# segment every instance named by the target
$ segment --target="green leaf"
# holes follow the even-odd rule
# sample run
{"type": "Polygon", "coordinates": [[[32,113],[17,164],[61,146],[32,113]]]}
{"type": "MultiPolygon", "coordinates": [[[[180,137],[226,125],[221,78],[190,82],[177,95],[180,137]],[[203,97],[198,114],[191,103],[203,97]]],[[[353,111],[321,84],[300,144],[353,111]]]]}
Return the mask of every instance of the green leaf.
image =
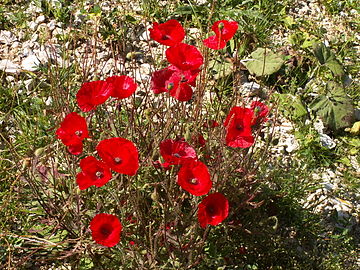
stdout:
{"type": "Polygon", "coordinates": [[[230,62],[227,62],[221,59],[218,60],[214,59],[216,60],[211,60],[209,63],[209,67],[213,68],[212,69],[212,73],[214,74],[214,79],[217,80],[221,78],[225,77],[229,75],[234,71],[233,66],[234,65],[230,62]]]}
{"type": "Polygon", "coordinates": [[[335,82],[329,81],[326,86],[326,95],[321,95],[317,96],[313,102],[309,105],[310,109],[314,111],[316,115],[320,117],[326,126],[335,131],[346,127],[350,126],[353,121],[354,117],[354,109],[350,98],[346,94],[342,86],[335,82]]]}
{"type": "Polygon", "coordinates": [[[341,77],[345,75],[343,68],[343,67],[337,59],[332,51],[322,43],[318,43],[314,45],[314,54],[320,63],[322,65],[326,66],[331,70],[334,75],[335,76],[339,76],[341,77]]]}
{"type": "Polygon", "coordinates": [[[257,50],[253,52],[250,56],[251,60],[250,60],[244,64],[249,71],[257,76],[271,75],[272,74],[278,71],[284,63],[284,60],[281,54],[277,54],[268,49],[262,48],[258,48],[257,50]]]}
{"type": "Polygon", "coordinates": [[[296,119],[305,119],[308,113],[305,106],[304,106],[300,97],[289,94],[281,94],[275,93],[275,96],[280,99],[279,100],[279,104],[281,109],[284,110],[284,114],[289,117],[295,120],[296,119]]]}

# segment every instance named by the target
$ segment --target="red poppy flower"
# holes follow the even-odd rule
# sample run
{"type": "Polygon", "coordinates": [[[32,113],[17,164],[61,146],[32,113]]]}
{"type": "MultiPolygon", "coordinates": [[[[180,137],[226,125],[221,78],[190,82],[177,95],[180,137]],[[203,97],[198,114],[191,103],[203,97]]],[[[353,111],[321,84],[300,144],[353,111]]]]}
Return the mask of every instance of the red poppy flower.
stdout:
{"type": "Polygon", "coordinates": [[[212,49],[218,50],[224,48],[226,44],[235,34],[238,28],[238,23],[234,21],[221,20],[216,22],[212,25],[212,29],[215,33],[215,35],[203,40],[204,45],[212,49]]]}
{"type": "Polygon", "coordinates": [[[170,95],[180,101],[187,101],[191,99],[193,92],[192,88],[188,83],[181,81],[183,80],[180,72],[174,72],[170,78],[165,83],[166,89],[169,91],[170,95]]]}
{"type": "Polygon", "coordinates": [[[206,165],[200,161],[190,160],[192,161],[185,162],[178,172],[177,182],[183,189],[196,196],[200,196],[204,195],[208,193],[212,186],[212,182],[210,179],[210,175],[206,165]]]}
{"type": "Polygon", "coordinates": [[[90,223],[90,229],[92,233],[92,237],[95,242],[104,246],[111,247],[115,246],[120,240],[120,236],[122,229],[122,225],[118,218],[114,215],[102,213],[95,216],[90,223]]]}
{"type": "Polygon", "coordinates": [[[135,175],[139,167],[138,155],[138,151],[135,145],[130,141],[124,138],[117,137],[103,140],[97,145],[96,149],[99,155],[106,164],[113,170],[119,173],[124,174],[131,175],[135,175]]]}
{"type": "Polygon", "coordinates": [[[68,145],[67,148],[70,153],[74,155],[80,155],[83,151],[83,145],[82,141],[79,141],[71,145],[68,145]]]}
{"type": "Polygon", "coordinates": [[[253,116],[254,114],[252,110],[247,108],[239,107],[233,107],[229,113],[225,121],[224,125],[226,128],[226,144],[231,147],[235,147],[246,148],[251,146],[254,142],[254,138],[252,135],[252,128],[251,130],[253,116]]]}
{"type": "Polygon", "coordinates": [[[178,140],[166,139],[160,143],[160,153],[165,161],[168,165],[176,165],[181,164],[189,160],[193,159],[197,159],[197,156],[195,151],[188,143],[183,140],[178,140]]]}
{"type": "Polygon", "coordinates": [[[111,179],[112,175],[109,166],[105,163],[96,159],[96,158],[92,156],[88,156],[80,161],[80,166],[83,172],[78,173],[76,177],[76,181],[80,189],[83,190],[93,185],[100,187],[104,185],[111,179]]]}
{"type": "Polygon", "coordinates": [[[263,103],[259,101],[253,101],[251,104],[250,108],[254,111],[254,116],[255,116],[252,122],[252,125],[254,125],[262,123],[267,121],[268,119],[265,117],[267,116],[269,112],[269,108],[263,103]]]}
{"type": "Polygon", "coordinates": [[[119,99],[123,99],[129,97],[136,91],[137,87],[137,85],[131,77],[123,75],[119,76],[113,76],[106,79],[106,83],[107,82],[113,85],[113,92],[112,90],[111,96],[119,99]]]}
{"type": "Polygon", "coordinates": [[[215,35],[209,37],[208,38],[203,40],[203,44],[207,47],[211,49],[218,50],[223,49],[226,45],[227,42],[221,39],[221,36],[215,35]]]}
{"type": "Polygon", "coordinates": [[[220,193],[214,193],[209,195],[205,198],[203,200],[199,205],[198,210],[198,218],[201,228],[205,228],[207,224],[213,225],[214,226],[220,224],[228,215],[229,209],[229,205],[228,201],[225,196],[220,193]]]}
{"type": "Polygon", "coordinates": [[[88,132],[87,126],[85,118],[82,117],[75,112],[71,112],[73,113],[68,114],[61,123],[59,127],[56,132],[57,138],[61,140],[63,144],[67,146],[70,153],[77,155],[82,152],[82,140],[89,137],[88,132]]]}
{"type": "Polygon", "coordinates": [[[86,112],[90,111],[94,109],[99,105],[103,103],[109,98],[112,93],[113,89],[113,85],[105,81],[98,80],[100,81],[97,81],[87,82],[82,85],[76,96],[78,105],[82,111],[86,112]]]}
{"type": "Polygon", "coordinates": [[[172,75],[175,72],[168,67],[157,71],[156,71],[152,74],[151,83],[151,88],[154,93],[155,94],[159,94],[165,92],[169,91],[168,90],[166,87],[166,83],[172,75]]]}
{"type": "Polygon", "coordinates": [[[199,73],[198,69],[194,70],[190,70],[184,71],[180,70],[171,64],[170,66],[159,71],[155,71],[152,76],[151,82],[153,93],[158,94],[164,92],[169,92],[171,96],[181,101],[187,101],[191,99],[193,91],[191,86],[195,86],[196,77],[199,73]]]}
{"type": "Polygon", "coordinates": [[[173,65],[179,69],[183,71],[191,70],[195,70],[199,68],[203,63],[203,57],[199,50],[194,46],[183,43],[179,43],[174,46],[171,47],[166,50],[166,56],[168,61],[173,65]]]}
{"type": "Polygon", "coordinates": [[[159,24],[155,22],[153,24],[153,28],[149,29],[150,33],[150,37],[161,44],[168,46],[173,46],[179,43],[183,40],[185,36],[185,32],[182,26],[177,20],[173,19],[161,24],[159,24]]]}

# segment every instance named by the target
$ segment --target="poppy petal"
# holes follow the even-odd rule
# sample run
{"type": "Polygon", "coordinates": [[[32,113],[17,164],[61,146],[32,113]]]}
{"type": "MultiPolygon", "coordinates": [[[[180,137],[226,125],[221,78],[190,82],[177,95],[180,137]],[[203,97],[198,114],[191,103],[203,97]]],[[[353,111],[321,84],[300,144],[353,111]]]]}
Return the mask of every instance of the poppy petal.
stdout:
{"type": "Polygon", "coordinates": [[[95,242],[104,246],[111,247],[115,246],[120,240],[120,236],[122,229],[122,225],[118,218],[114,215],[102,213],[95,216],[90,223],[90,228],[92,235],[92,237],[95,242]]]}
{"type": "Polygon", "coordinates": [[[96,149],[99,155],[106,164],[113,170],[119,173],[124,174],[131,175],[135,175],[139,167],[138,151],[135,145],[130,141],[124,138],[117,137],[103,140],[97,145],[96,149]]]}
{"type": "Polygon", "coordinates": [[[168,20],[167,22],[160,24],[159,24],[155,22],[153,24],[153,28],[149,29],[150,33],[150,38],[160,43],[161,44],[168,46],[173,46],[179,43],[183,40],[185,36],[185,32],[182,26],[177,20],[173,19],[172,20],[168,20]]]}

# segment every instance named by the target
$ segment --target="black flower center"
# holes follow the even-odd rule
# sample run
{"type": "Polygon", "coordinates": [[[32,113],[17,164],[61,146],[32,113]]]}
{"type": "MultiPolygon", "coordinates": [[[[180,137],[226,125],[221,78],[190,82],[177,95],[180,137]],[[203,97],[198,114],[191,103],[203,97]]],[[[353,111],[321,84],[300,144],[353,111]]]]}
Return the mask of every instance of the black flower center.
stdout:
{"type": "Polygon", "coordinates": [[[178,153],[174,153],[173,156],[177,158],[180,158],[182,156],[178,153]]]}
{"type": "Polygon", "coordinates": [[[75,135],[80,137],[81,136],[83,132],[81,130],[77,130],[76,132],[75,130],[75,135]]]}
{"type": "Polygon", "coordinates": [[[162,40],[169,40],[170,38],[170,36],[165,34],[163,35],[162,36],[162,40]]]}
{"type": "Polygon", "coordinates": [[[243,125],[241,123],[237,123],[235,126],[237,130],[241,131],[242,129],[243,131],[243,125]]]}
{"type": "Polygon", "coordinates": [[[214,206],[212,205],[208,205],[206,208],[207,213],[212,217],[214,217],[216,214],[216,210],[214,206]]]}
{"type": "Polygon", "coordinates": [[[101,226],[100,229],[101,234],[105,237],[107,237],[111,234],[112,230],[112,228],[109,224],[105,224],[101,226]]]}
{"type": "Polygon", "coordinates": [[[122,163],[122,159],[120,157],[116,157],[115,156],[114,161],[116,164],[121,164],[122,163]]]}

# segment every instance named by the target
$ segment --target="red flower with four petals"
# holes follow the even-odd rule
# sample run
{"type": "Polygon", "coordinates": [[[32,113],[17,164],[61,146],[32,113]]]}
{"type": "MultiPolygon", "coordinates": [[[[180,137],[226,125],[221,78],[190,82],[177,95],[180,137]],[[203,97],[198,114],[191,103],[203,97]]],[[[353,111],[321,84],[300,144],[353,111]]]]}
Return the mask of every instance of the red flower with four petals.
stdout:
{"type": "Polygon", "coordinates": [[[114,215],[102,213],[95,216],[90,223],[90,229],[92,233],[92,237],[95,242],[104,246],[111,247],[115,246],[120,240],[120,236],[122,229],[122,225],[118,218],[114,215]]]}
{"type": "Polygon", "coordinates": [[[113,85],[113,90],[111,94],[111,96],[119,99],[123,99],[131,96],[136,90],[137,89],[137,85],[131,77],[124,75],[120,75],[122,76],[113,76],[106,79],[106,83],[107,82],[113,85]]]}
{"type": "Polygon", "coordinates": [[[99,105],[105,102],[111,95],[113,91],[113,84],[107,83],[109,82],[98,80],[100,81],[85,82],[81,87],[76,96],[77,102],[80,108],[83,112],[87,112],[93,110],[99,105]]]}
{"type": "Polygon", "coordinates": [[[183,71],[191,70],[195,70],[199,68],[203,63],[203,57],[200,51],[194,46],[183,43],[179,43],[167,49],[165,53],[168,61],[169,62],[173,65],[179,69],[183,71]]]}
{"type": "Polygon", "coordinates": [[[160,43],[161,44],[168,46],[173,46],[179,43],[183,40],[185,36],[185,32],[182,26],[177,20],[173,19],[172,20],[168,20],[167,22],[160,24],[156,22],[153,23],[153,28],[149,29],[150,33],[150,38],[160,43]]]}
{"type": "Polygon", "coordinates": [[[197,156],[195,151],[188,143],[183,140],[178,140],[166,139],[160,143],[160,153],[165,161],[166,166],[167,165],[176,165],[183,164],[183,163],[192,159],[197,159],[197,156]]]}
{"type": "Polygon", "coordinates": [[[130,175],[135,175],[139,167],[138,155],[138,151],[135,145],[130,141],[124,138],[116,137],[112,138],[103,140],[97,145],[96,149],[98,153],[101,158],[110,168],[116,172],[123,174],[130,175]]]}
{"type": "Polygon", "coordinates": [[[203,40],[204,45],[209,48],[216,50],[223,49],[228,41],[234,36],[238,28],[238,23],[234,21],[220,20],[216,22],[215,22],[212,27],[211,29],[215,32],[215,35],[203,40]]]}
{"type": "Polygon", "coordinates": [[[104,185],[111,179],[112,175],[109,166],[105,163],[96,159],[96,158],[92,156],[88,156],[80,161],[80,166],[83,172],[78,173],[76,177],[76,181],[80,189],[83,190],[93,185],[100,187],[104,185]]]}
{"type": "Polygon", "coordinates": [[[229,209],[229,205],[228,201],[224,195],[220,193],[213,193],[204,198],[198,207],[198,220],[202,228],[205,228],[207,224],[213,225],[214,226],[220,224],[228,215],[229,209]]]}
{"type": "Polygon", "coordinates": [[[212,186],[212,182],[210,179],[210,175],[208,171],[207,166],[200,161],[192,160],[184,163],[180,169],[178,173],[177,183],[185,190],[192,194],[196,196],[200,196],[204,195],[208,193],[212,186]]]}
{"type": "Polygon", "coordinates": [[[85,118],[79,115],[75,112],[71,112],[73,113],[68,114],[61,123],[59,127],[56,132],[57,138],[61,140],[63,144],[67,146],[70,153],[76,155],[82,154],[83,145],[82,144],[83,139],[89,137],[87,126],[85,118]]]}
{"type": "Polygon", "coordinates": [[[226,127],[226,144],[231,147],[235,147],[246,148],[250,147],[254,142],[254,138],[252,134],[252,130],[251,128],[254,114],[252,110],[248,108],[239,107],[235,106],[230,111],[223,125],[226,127]]]}

